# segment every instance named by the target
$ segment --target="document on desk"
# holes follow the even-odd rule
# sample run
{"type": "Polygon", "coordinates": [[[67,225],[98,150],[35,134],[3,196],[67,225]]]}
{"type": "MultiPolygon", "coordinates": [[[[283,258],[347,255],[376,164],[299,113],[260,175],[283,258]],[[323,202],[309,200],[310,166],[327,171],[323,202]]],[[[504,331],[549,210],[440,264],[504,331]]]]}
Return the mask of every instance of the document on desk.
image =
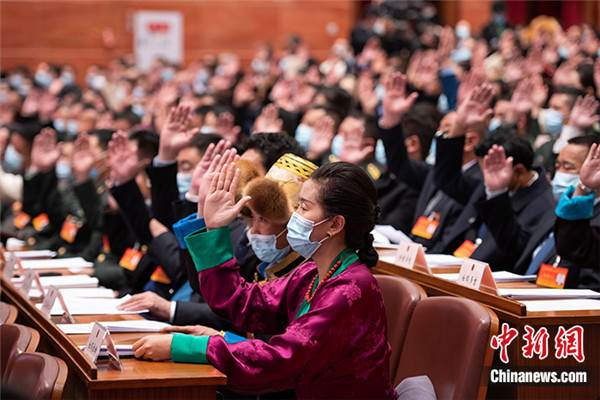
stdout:
{"type": "Polygon", "coordinates": [[[72,258],[55,259],[37,260],[22,260],[21,263],[24,269],[46,269],[69,268],[78,268],[93,267],[93,263],[87,261],[81,257],[74,257],[72,258]]]}
{"type": "MultiPolygon", "coordinates": [[[[103,288],[63,288],[59,290],[64,297],[96,298],[114,298],[115,296],[113,289],[103,288]]],[[[29,293],[30,297],[41,297],[40,291],[36,289],[31,289],[29,293]]]]}
{"type": "Polygon", "coordinates": [[[387,244],[398,244],[402,241],[412,243],[412,240],[405,234],[401,231],[396,229],[390,225],[376,225],[372,232],[376,238],[380,237],[384,243],[386,243],[383,238],[387,239],[387,244]]]}
{"type": "MultiPolygon", "coordinates": [[[[518,282],[533,281],[538,277],[535,275],[519,275],[506,271],[495,271],[497,272],[492,272],[492,276],[496,282],[518,282]]],[[[459,273],[443,273],[441,274],[435,274],[435,276],[451,281],[456,282],[458,279],[459,273]]]]}
{"type": "Polygon", "coordinates": [[[22,260],[33,259],[48,259],[56,256],[56,252],[49,250],[34,250],[30,251],[16,251],[12,252],[14,255],[22,260]]]}
{"type": "MultiPolygon", "coordinates": [[[[161,328],[172,326],[169,324],[164,322],[148,320],[142,320],[118,321],[101,321],[102,325],[106,327],[111,333],[117,333],[158,332],[161,328]]],[[[77,334],[90,334],[94,323],[87,323],[83,324],[56,324],[66,335],[77,334]]]]}
{"type": "Polygon", "coordinates": [[[600,293],[589,289],[542,289],[538,288],[528,289],[503,288],[498,289],[499,295],[513,299],[577,299],[575,298],[585,299],[600,298],[600,293]]]}
{"type": "Polygon", "coordinates": [[[519,302],[525,305],[528,312],[558,311],[596,310],[600,310],[600,300],[588,299],[563,299],[561,300],[544,300],[522,301],[519,302]]]}
{"type": "MultiPolygon", "coordinates": [[[[131,297],[130,294],[119,299],[93,298],[87,298],[65,297],[64,299],[67,307],[72,315],[102,315],[125,314],[137,314],[147,312],[150,310],[126,311],[118,310],[116,307],[131,297]]],[[[62,315],[63,311],[59,302],[56,302],[51,311],[51,315],[62,315]]],[[[41,308],[41,304],[36,304],[37,308],[41,308]]]]}
{"type": "MultiPolygon", "coordinates": [[[[121,357],[133,357],[134,355],[134,351],[132,347],[132,345],[124,345],[120,344],[122,345],[115,345],[115,348],[120,358],[121,357]]],[[[103,344],[100,350],[99,357],[106,357],[108,356],[108,352],[107,348],[105,344],[103,344]]],[[[80,345],[79,347],[82,351],[85,349],[85,345],[80,345]]]]}
{"type": "MultiPolygon", "coordinates": [[[[43,287],[46,288],[52,285],[58,288],[77,288],[98,287],[99,283],[98,279],[95,277],[91,277],[88,275],[65,275],[63,276],[54,276],[40,277],[40,281],[43,287]]],[[[13,278],[11,281],[15,287],[19,287],[24,277],[17,278],[13,278]]]]}
{"type": "Polygon", "coordinates": [[[428,266],[432,267],[441,266],[461,266],[464,260],[463,258],[456,257],[452,255],[442,254],[427,254],[426,252],[425,256],[428,266]]]}

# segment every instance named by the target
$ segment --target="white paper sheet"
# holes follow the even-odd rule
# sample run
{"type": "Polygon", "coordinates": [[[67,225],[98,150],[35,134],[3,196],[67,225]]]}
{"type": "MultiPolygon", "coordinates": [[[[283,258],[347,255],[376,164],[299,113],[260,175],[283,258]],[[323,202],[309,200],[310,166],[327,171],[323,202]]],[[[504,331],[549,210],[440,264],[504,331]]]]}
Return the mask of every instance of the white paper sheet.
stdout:
{"type": "MultiPolygon", "coordinates": [[[[102,315],[125,314],[137,314],[147,312],[150,310],[127,311],[117,310],[117,306],[132,297],[128,295],[120,299],[88,298],[81,298],[69,297],[63,298],[71,315],[102,315]]],[[[62,315],[64,312],[59,302],[56,301],[51,311],[51,315],[62,315]]],[[[41,308],[42,304],[36,304],[37,308],[41,308]]]]}
{"type": "Polygon", "coordinates": [[[46,259],[54,257],[56,254],[56,252],[49,250],[33,250],[31,251],[16,251],[12,252],[15,256],[23,260],[30,259],[46,259]]]}
{"type": "Polygon", "coordinates": [[[6,250],[9,251],[19,250],[22,248],[27,246],[26,242],[18,239],[16,238],[8,238],[6,244],[6,250]]]}
{"type": "Polygon", "coordinates": [[[452,255],[442,254],[425,254],[426,261],[429,267],[442,266],[461,266],[463,262],[464,258],[459,258],[452,255]]]}
{"type": "Polygon", "coordinates": [[[579,298],[583,299],[588,298],[600,298],[600,293],[589,289],[553,289],[539,288],[527,289],[505,288],[501,288],[498,290],[500,295],[513,299],[558,299],[579,298]]]}
{"type": "MultiPolygon", "coordinates": [[[[59,290],[64,297],[69,297],[92,298],[113,298],[115,297],[113,289],[103,288],[63,288],[59,290]]],[[[29,293],[30,297],[41,297],[41,292],[37,289],[31,289],[29,293]]]]}
{"type": "Polygon", "coordinates": [[[600,310],[600,300],[586,299],[563,299],[561,300],[547,300],[525,301],[520,301],[520,303],[525,304],[528,312],[555,311],[565,311],[588,310],[600,310]]]}
{"type": "MultiPolygon", "coordinates": [[[[132,348],[133,345],[119,345],[115,344],[115,348],[120,358],[121,357],[129,357],[134,356],[134,352],[132,348]]],[[[108,353],[106,345],[103,344],[100,350],[99,357],[107,357],[108,353]]],[[[82,351],[85,349],[85,345],[80,345],[79,347],[82,351]]]]}
{"type": "Polygon", "coordinates": [[[388,239],[390,243],[394,244],[398,244],[402,241],[412,243],[412,240],[405,234],[401,231],[396,229],[390,225],[376,225],[374,229],[377,232],[388,239]]]}
{"type": "Polygon", "coordinates": [[[22,260],[21,263],[24,269],[46,269],[69,268],[76,268],[93,267],[93,263],[87,261],[81,257],[75,257],[73,258],[54,259],[40,260],[22,260]]]}
{"type": "MultiPolygon", "coordinates": [[[[101,321],[102,325],[106,327],[111,333],[150,332],[157,332],[162,328],[171,326],[170,324],[158,321],[153,321],[143,319],[145,320],[121,321],[101,321]]],[[[62,331],[68,335],[71,334],[90,334],[94,323],[88,323],[86,324],[56,324],[62,331]]]]}
{"type": "MultiPolygon", "coordinates": [[[[515,274],[508,271],[497,271],[491,273],[496,282],[523,282],[528,281],[535,280],[537,276],[535,275],[530,275],[524,276],[515,274]]],[[[444,273],[442,274],[435,274],[437,277],[451,281],[456,282],[458,279],[459,273],[444,273]]]]}
{"type": "MultiPolygon", "coordinates": [[[[50,287],[48,286],[53,285],[58,288],[74,288],[93,287],[97,287],[99,282],[97,278],[86,275],[65,275],[63,276],[54,276],[40,277],[41,284],[45,288],[50,287]]],[[[11,281],[15,287],[19,287],[23,280],[23,276],[18,278],[13,278],[11,281]]]]}

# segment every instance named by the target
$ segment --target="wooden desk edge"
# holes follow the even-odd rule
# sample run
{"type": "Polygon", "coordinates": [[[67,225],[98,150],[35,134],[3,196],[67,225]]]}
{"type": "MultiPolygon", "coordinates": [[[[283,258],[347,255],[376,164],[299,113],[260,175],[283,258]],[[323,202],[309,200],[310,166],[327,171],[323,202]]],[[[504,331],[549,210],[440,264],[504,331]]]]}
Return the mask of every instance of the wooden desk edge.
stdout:
{"type": "Polygon", "coordinates": [[[1,282],[3,293],[9,300],[13,304],[19,308],[19,315],[21,315],[35,324],[37,329],[42,330],[42,334],[56,347],[58,352],[64,356],[65,360],[75,371],[81,379],[88,382],[97,379],[97,368],[95,364],[91,363],[79,349],[73,345],[65,333],[61,330],[51,321],[42,314],[31,302],[24,298],[20,292],[1,276],[1,282]]]}

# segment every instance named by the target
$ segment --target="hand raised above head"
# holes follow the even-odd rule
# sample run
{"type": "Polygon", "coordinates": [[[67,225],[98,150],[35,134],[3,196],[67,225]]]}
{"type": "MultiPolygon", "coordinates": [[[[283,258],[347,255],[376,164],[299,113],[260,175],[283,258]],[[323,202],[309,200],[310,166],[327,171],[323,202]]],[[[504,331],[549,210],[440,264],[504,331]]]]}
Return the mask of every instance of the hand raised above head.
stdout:
{"type": "Polygon", "coordinates": [[[482,161],[484,165],[483,170],[484,180],[486,188],[491,192],[507,189],[513,174],[513,157],[506,157],[504,148],[494,144],[482,161]]]}
{"type": "Polygon", "coordinates": [[[44,128],[34,139],[31,154],[31,171],[47,172],[51,171],[55,166],[60,156],[59,146],[57,145],[56,138],[56,134],[54,130],[50,128],[44,128]]]}
{"type": "Polygon", "coordinates": [[[109,162],[111,166],[111,180],[121,184],[129,181],[135,178],[137,171],[138,160],[137,153],[137,148],[129,142],[127,134],[123,131],[119,131],[114,133],[108,146],[109,162]]]}
{"type": "Polygon", "coordinates": [[[600,145],[596,144],[592,144],[587,156],[581,168],[580,173],[580,179],[584,186],[597,191],[600,190],[600,145]]]}
{"type": "Polygon", "coordinates": [[[394,73],[388,80],[385,85],[385,93],[382,104],[383,108],[383,115],[380,122],[384,128],[390,128],[399,124],[402,117],[412,106],[418,97],[418,93],[414,92],[407,95],[406,90],[406,76],[400,73],[394,73]]]}
{"type": "Polygon", "coordinates": [[[90,146],[89,135],[85,132],[81,132],[78,136],[75,142],[75,147],[73,155],[73,167],[72,165],[73,174],[78,182],[82,182],[90,178],[90,171],[94,163],[95,158],[90,146]]]}
{"type": "Polygon", "coordinates": [[[171,109],[169,113],[166,121],[163,125],[161,131],[158,156],[159,160],[168,161],[175,160],[179,152],[185,147],[190,145],[194,137],[199,131],[197,128],[189,129],[190,121],[190,107],[181,104],[176,107],[171,109]]]}
{"type": "Polygon", "coordinates": [[[204,216],[207,230],[212,230],[229,225],[237,216],[246,204],[252,198],[245,196],[236,203],[235,200],[235,194],[239,179],[240,170],[236,168],[234,162],[223,166],[219,174],[214,175],[204,206],[204,216]]]}

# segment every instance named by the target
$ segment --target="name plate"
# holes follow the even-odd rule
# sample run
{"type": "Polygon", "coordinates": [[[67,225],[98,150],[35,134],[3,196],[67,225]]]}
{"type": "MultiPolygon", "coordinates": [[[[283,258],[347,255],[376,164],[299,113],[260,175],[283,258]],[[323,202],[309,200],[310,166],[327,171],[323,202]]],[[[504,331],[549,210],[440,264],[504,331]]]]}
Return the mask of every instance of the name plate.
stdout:
{"type": "Polygon", "coordinates": [[[107,328],[98,322],[95,322],[85,347],[84,352],[85,356],[93,363],[96,363],[99,354],[103,343],[107,344],[106,345],[109,357],[109,367],[123,371],[123,366],[115,347],[114,343],[107,328]]]}
{"type": "Polygon", "coordinates": [[[408,269],[412,269],[431,274],[431,271],[427,264],[422,245],[417,243],[400,242],[396,251],[395,264],[408,269]]]}
{"type": "Polygon", "coordinates": [[[484,291],[493,294],[498,295],[498,291],[496,283],[492,275],[488,264],[483,262],[478,261],[466,258],[462,263],[457,282],[462,285],[470,287],[474,289],[484,291]]]}
{"type": "Polygon", "coordinates": [[[58,289],[55,286],[51,285],[50,286],[46,292],[43,303],[42,304],[41,312],[49,318],[50,318],[52,309],[59,293],[58,289]]]}

